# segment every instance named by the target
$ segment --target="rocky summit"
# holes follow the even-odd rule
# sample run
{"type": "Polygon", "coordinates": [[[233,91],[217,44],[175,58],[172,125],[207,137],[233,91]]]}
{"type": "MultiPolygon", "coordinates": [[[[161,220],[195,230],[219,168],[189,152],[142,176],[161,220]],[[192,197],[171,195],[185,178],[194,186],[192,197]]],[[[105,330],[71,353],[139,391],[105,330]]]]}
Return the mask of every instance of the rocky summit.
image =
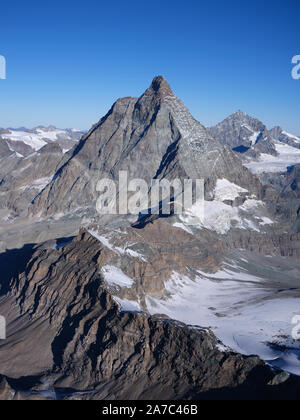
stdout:
{"type": "Polygon", "coordinates": [[[162,76],[158,76],[140,97],[128,97],[117,100],[106,115],[78,140],[74,131],[40,127],[35,129],[1,130],[0,151],[0,265],[0,313],[7,321],[6,339],[0,341],[0,398],[8,400],[41,399],[135,400],[170,399],[299,399],[300,347],[295,331],[300,303],[299,168],[297,138],[278,127],[269,131],[263,123],[239,111],[213,128],[207,129],[193,117],[162,76]],[[204,197],[180,213],[174,212],[177,196],[170,197],[170,213],[120,214],[100,215],[96,209],[98,181],[105,178],[115,182],[121,195],[126,187],[118,184],[120,171],[127,171],[128,179],[141,178],[150,185],[152,180],[204,179],[204,197]]]}
{"type": "Polygon", "coordinates": [[[166,80],[161,76],[155,78],[150,86],[140,98],[124,98],[117,101],[110,110],[81,140],[70,157],[68,155],[57,171],[53,180],[35,199],[31,211],[33,215],[41,213],[46,217],[58,212],[63,213],[75,212],[85,207],[89,202],[89,209],[96,208],[95,203],[98,196],[96,185],[99,180],[107,177],[117,180],[119,171],[126,170],[130,179],[141,178],[149,183],[152,179],[172,179],[179,178],[204,179],[207,195],[211,192],[218,178],[224,178],[243,187],[247,187],[252,193],[260,194],[260,186],[258,180],[250,174],[233,152],[227,148],[211,135],[207,129],[192,117],[185,105],[175,96],[166,80]]]}

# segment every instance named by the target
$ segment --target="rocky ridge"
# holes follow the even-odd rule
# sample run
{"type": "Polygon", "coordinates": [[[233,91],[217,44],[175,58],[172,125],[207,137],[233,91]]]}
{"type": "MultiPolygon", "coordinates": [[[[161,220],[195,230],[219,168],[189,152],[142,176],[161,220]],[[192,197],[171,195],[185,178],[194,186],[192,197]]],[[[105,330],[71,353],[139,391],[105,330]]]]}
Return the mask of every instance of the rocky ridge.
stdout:
{"type": "Polygon", "coordinates": [[[222,348],[211,330],[195,326],[190,326],[171,320],[164,316],[151,317],[146,313],[122,311],[114,300],[99,272],[109,257],[111,251],[88,233],[83,231],[69,244],[52,249],[42,246],[28,253],[24,260],[24,269],[12,276],[8,289],[2,282],[0,303],[1,313],[8,318],[8,339],[0,344],[0,362],[2,373],[0,380],[0,398],[5,399],[172,399],[233,398],[283,398],[291,391],[294,398],[298,397],[297,378],[274,371],[256,357],[246,357],[222,348]]]}

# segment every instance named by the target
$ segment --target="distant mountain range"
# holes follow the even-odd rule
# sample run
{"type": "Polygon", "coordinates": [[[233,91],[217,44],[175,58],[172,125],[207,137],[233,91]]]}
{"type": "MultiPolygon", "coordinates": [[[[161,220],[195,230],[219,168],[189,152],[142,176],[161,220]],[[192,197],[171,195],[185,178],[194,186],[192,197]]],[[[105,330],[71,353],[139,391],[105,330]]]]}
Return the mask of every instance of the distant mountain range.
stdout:
{"type": "Polygon", "coordinates": [[[32,129],[28,129],[23,127],[16,129],[11,128],[5,129],[0,129],[0,153],[3,153],[5,148],[13,152],[17,153],[19,157],[23,157],[27,156],[35,151],[39,150],[48,143],[55,142],[60,145],[64,152],[73,147],[76,142],[80,139],[84,132],[74,129],[59,129],[53,126],[45,127],[39,126],[32,129]]]}

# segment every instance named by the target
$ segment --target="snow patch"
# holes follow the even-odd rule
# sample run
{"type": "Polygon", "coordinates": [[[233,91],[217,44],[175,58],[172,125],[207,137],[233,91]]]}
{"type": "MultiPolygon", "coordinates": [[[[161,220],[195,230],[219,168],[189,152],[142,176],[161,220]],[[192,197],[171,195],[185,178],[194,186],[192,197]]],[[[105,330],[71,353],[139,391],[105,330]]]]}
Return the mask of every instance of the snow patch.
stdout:
{"type": "Polygon", "coordinates": [[[113,296],[113,298],[117,303],[119,307],[122,312],[142,312],[142,311],[139,304],[137,302],[126,299],[122,299],[116,296],[113,296]]]}
{"type": "Polygon", "coordinates": [[[30,184],[28,184],[18,189],[23,191],[27,189],[36,189],[40,192],[50,183],[53,178],[53,176],[49,177],[41,178],[35,180],[30,184]]]}
{"type": "Polygon", "coordinates": [[[23,131],[10,131],[10,133],[4,135],[6,136],[4,137],[12,141],[20,141],[26,144],[31,147],[36,151],[40,149],[47,144],[44,140],[42,140],[41,136],[37,134],[30,133],[23,131]]]}
{"type": "Polygon", "coordinates": [[[258,137],[260,134],[260,132],[254,132],[252,136],[249,139],[251,146],[255,145],[257,141],[258,137]]]}
{"type": "MultiPolygon", "coordinates": [[[[9,130],[9,133],[4,133],[3,137],[12,141],[20,141],[26,144],[31,147],[36,151],[37,151],[50,142],[54,142],[60,140],[73,140],[67,130],[59,129],[53,127],[43,128],[38,128],[26,131],[22,130],[9,130]]],[[[75,133],[78,131],[73,129],[72,128],[71,132],[75,133]]]]}
{"type": "Polygon", "coordinates": [[[268,343],[276,342],[280,336],[283,343],[288,344],[293,325],[291,323],[293,316],[299,314],[300,298],[279,297],[275,289],[265,289],[260,279],[248,273],[242,273],[225,270],[213,275],[199,272],[193,280],[174,271],[166,286],[166,294],[164,300],[146,296],[146,305],[151,314],[164,314],[174,319],[185,323],[189,325],[193,324],[213,329],[214,333],[225,346],[245,355],[257,355],[271,364],[292,373],[300,375],[300,349],[299,342],[295,344],[295,348],[285,351],[270,347],[268,343]]]}
{"type": "Polygon", "coordinates": [[[234,201],[240,194],[244,193],[248,193],[248,190],[245,189],[233,183],[232,183],[226,179],[218,179],[216,185],[214,192],[214,196],[216,200],[222,201],[226,200],[230,200],[234,201]]]}
{"type": "Polygon", "coordinates": [[[143,255],[138,252],[131,249],[130,246],[132,246],[135,244],[128,244],[123,248],[119,247],[115,247],[109,240],[109,239],[95,231],[96,230],[88,230],[89,233],[98,240],[106,247],[112,251],[120,255],[126,255],[126,254],[132,257],[140,259],[145,262],[147,261],[143,255]]]}
{"type": "Polygon", "coordinates": [[[276,141],[275,146],[279,156],[274,156],[267,154],[261,154],[261,155],[258,161],[250,161],[244,165],[254,174],[270,173],[274,173],[285,172],[289,166],[292,166],[300,163],[300,149],[284,144],[277,142],[276,141]]]}
{"type": "Polygon", "coordinates": [[[101,235],[97,232],[93,230],[88,230],[89,233],[95,238],[103,244],[104,246],[113,251],[115,251],[114,247],[112,246],[107,238],[101,235]]]}
{"type": "Polygon", "coordinates": [[[293,139],[295,141],[299,143],[300,143],[300,138],[296,136],[285,131],[282,131],[282,134],[288,137],[293,139]]]}
{"type": "Polygon", "coordinates": [[[108,265],[107,265],[102,268],[102,273],[104,277],[105,282],[110,285],[129,288],[134,284],[134,280],[125,275],[122,270],[116,267],[108,265]]]}
{"type": "Polygon", "coordinates": [[[193,233],[187,226],[182,223],[179,223],[177,222],[173,224],[173,226],[181,229],[185,231],[190,234],[194,234],[193,233]]]}
{"type": "Polygon", "coordinates": [[[196,203],[185,213],[179,216],[182,222],[188,225],[192,225],[198,228],[205,228],[216,232],[220,234],[225,234],[233,227],[240,229],[249,229],[259,231],[259,223],[255,224],[254,221],[247,219],[245,213],[248,213],[251,218],[255,210],[261,207],[264,209],[264,205],[261,201],[253,199],[249,199],[244,202],[244,204],[238,207],[233,207],[217,200],[200,202],[196,203]]]}

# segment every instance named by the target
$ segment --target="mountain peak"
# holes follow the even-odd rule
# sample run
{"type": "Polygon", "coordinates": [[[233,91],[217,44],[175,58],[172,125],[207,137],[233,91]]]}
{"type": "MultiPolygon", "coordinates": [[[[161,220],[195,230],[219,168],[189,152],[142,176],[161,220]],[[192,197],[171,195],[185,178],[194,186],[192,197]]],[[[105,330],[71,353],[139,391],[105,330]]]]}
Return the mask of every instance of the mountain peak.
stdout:
{"type": "Polygon", "coordinates": [[[174,95],[174,94],[169,84],[166,79],[162,76],[156,76],[153,80],[151,84],[150,89],[152,89],[154,93],[159,94],[157,95],[163,96],[174,95]]]}
{"type": "Polygon", "coordinates": [[[261,121],[256,118],[251,116],[239,109],[220,123],[215,126],[210,128],[211,133],[219,142],[224,144],[242,155],[246,156],[259,157],[261,153],[276,156],[277,152],[272,138],[265,125],[261,121]],[[245,154],[249,151],[248,155],[245,154]]]}
{"type": "Polygon", "coordinates": [[[248,116],[247,114],[240,109],[238,109],[233,115],[233,116],[242,117],[248,116]]]}

